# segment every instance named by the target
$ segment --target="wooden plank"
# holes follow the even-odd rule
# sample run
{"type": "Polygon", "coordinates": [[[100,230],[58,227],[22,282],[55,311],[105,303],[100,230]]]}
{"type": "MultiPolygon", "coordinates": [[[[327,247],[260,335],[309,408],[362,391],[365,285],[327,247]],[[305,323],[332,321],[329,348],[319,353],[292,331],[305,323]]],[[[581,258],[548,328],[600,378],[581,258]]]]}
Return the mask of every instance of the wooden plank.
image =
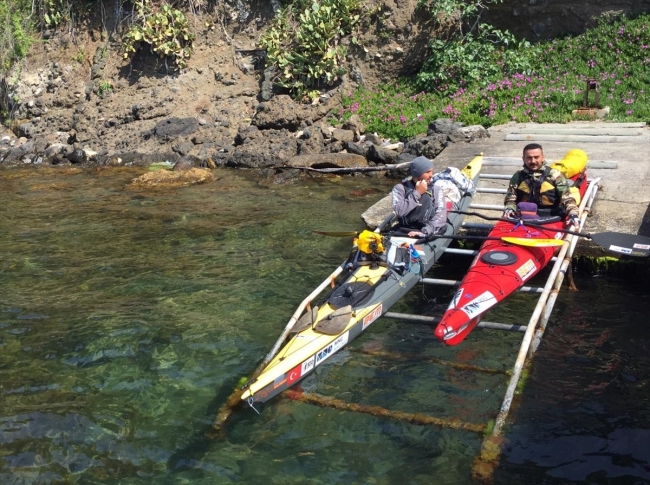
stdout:
{"type": "Polygon", "coordinates": [[[514,129],[509,134],[543,134],[547,135],[551,134],[556,135],[584,135],[595,136],[599,135],[620,136],[638,136],[643,134],[643,130],[638,128],[620,128],[616,127],[608,128],[591,128],[587,127],[583,128],[566,127],[562,128],[533,127],[529,128],[514,129]]]}
{"type": "MultiPolygon", "coordinates": [[[[519,166],[523,165],[522,158],[514,157],[484,157],[483,162],[483,166],[519,166]]],[[[587,164],[587,168],[598,169],[616,169],[618,165],[618,161],[616,161],[589,160],[587,164]]],[[[553,163],[550,160],[549,163],[553,163]]]]}
{"type": "Polygon", "coordinates": [[[532,142],[537,141],[550,141],[561,142],[584,143],[612,143],[629,142],[631,138],[627,137],[606,136],[574,135],[563,135],[541,134],[507,134],[504,139],[506,141],[528,141],[532,142]]]}

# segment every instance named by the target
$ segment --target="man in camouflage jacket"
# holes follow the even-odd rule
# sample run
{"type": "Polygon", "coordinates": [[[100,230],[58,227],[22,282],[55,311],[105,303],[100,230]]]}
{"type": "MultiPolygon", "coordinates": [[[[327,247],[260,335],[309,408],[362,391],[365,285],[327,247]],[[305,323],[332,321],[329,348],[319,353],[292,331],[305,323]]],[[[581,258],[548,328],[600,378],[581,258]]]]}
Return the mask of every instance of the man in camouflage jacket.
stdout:
{"type": "Polygon", "coordinates": [[[550,208],[552,212],[566,217],[567,225],[573,229],[579,228],[578,213],[578,208],[574,197],[570,194],[568,181],[561,172],[546,165],[542,147],[538,144],[534,143],[524,146],[523,155],[524,168],[513,175],[510,181],[504,201],[505,209],[503,216],[507,218],[516,218],[517,203],[522,202],[531,202],[542,208],[550,208]]]}

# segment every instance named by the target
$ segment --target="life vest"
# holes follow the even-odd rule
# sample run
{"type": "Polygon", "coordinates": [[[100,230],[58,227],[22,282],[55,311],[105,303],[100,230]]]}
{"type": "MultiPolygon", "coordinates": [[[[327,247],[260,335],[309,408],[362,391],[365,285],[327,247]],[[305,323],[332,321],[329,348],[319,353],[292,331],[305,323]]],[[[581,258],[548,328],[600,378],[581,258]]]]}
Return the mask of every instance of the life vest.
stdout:
{"type": "Polygon", "coordinates": [[[518,201],[535,203],[539,206],[548,208],[549,207],[555,208],[559,207],[560,200],[557,193],[555,185],[547,180],[551,167],[547,166],[541,174],[537,173],[538,177],[534,177],[534,173],[528,170],[518,171],[519,177],[516,188],[518,201]]]}
{"type": "Polygon", "coordinates": [[[586,152],[579,149],[571,149],[564,155],[563,159],[553,163],[551,167],[561,172],[567,179],[571,181],[569,191],[575,200],[577,205],[580,205],[581,197],[584,193],[583,184],[587,181],[586,171],[586,167],[588,159],[586,152]]]}

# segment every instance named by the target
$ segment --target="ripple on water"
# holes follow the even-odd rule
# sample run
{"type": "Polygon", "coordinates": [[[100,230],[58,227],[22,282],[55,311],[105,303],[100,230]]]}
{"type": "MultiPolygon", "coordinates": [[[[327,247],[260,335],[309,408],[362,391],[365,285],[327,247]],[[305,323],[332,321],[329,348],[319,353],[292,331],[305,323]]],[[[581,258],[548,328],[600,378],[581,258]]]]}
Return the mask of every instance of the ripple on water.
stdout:
{"type": "MultiPolygon", "coordinates": [[[[465,484],[482,438],[477,433],[416,425],[373,416],[313,406],[279,397],[262,406],[261,416],[246,408],[229,423],[226,439],[207,439],[213,417],[242,376],[249,374],[268,351],[300,301],[347,256],[352,240],[316,237],[311,231],[360,230],[359,214],[388,190],[392,182],[366,178],[307,179],[280,187],[263,187],[255,180],[224,171],[213,184],[155,193],[133,193],[123,188],[144,169],[122,168],[65,175],[56,169],[15,177],[16,172],[0,171],[0,203],[4,210],[0,223],[0,286],[2,290],[0,333],[3,404],[0,414],[1,484],[79,483],[124,484],[320,483],[431,484],[465,484]]],[[[509,446],[499,471],[504,483],[531,483],[536,479],[580,480],[632,476],[645,481],[649,459],[646,449],[649,336],[643,324],[649,297],[621,282],[608,284],[578,278],[579,293],[562,292],[508,431],[509,446]]],[[[522,335],[475,330],[459,348],[441,347],[429,328],[380,318],[349,350],[333,356],[302,383],[304,389],[346,401],[483,423],[495,415],[522,335]],[[482,367],[495,372],[475,373],[439,362],[482,367]],[[384,352],[384,357],[362,352],[367,348],[384,352]]],[[[454,290],[426,288],[412,293],[394,309],[436,316],[445,307],[454,290]]],[[[534,305],[526,295],[517,295],[490,314],[490,320],[521,324],[534,305]]],[[[458,279],[468,264],[456,262],[435,270],[458,279]]]]}

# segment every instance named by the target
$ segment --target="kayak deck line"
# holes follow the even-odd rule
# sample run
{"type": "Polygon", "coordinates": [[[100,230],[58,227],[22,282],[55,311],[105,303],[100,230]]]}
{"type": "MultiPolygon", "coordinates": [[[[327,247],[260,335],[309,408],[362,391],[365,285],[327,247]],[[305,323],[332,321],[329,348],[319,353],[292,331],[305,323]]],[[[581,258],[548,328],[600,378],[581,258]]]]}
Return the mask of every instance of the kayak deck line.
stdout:
{"type": "Polygon", "coordinates": [[[464,422],[457,418],[440,418],[418,413],[412,413],[387,409],[381,406],[350,403],[334,397],[302,392],[294,389],[288,389],[284,393],[288,399],[343,411],[349,411],[367,414],[378,417],[392,419],[406,422],[417,425],[434,426],[462,430],[477,433],[483,433],[486,428],[486,424],[476,424],[464,422]]]}
{"type": "MultiPolygon", "coordinates": [[[[382,350],[352,347],[348,347],[349,352],[355,352],[370,356],[387,358],[396,361],[411,361],[416,360],[420,363],[424,362],[429,363],[436,364],[456,369],[477,372],[492,375],[511,375],[511,369],[498,369],[488,368],[467,364],[461,364],[447,360],[430,357],[423,357],[419,355],[407,353],[399,353],[386,351],[382,350]]],[[[383,315],[387,316],[388,314],[383,315]]]]}

